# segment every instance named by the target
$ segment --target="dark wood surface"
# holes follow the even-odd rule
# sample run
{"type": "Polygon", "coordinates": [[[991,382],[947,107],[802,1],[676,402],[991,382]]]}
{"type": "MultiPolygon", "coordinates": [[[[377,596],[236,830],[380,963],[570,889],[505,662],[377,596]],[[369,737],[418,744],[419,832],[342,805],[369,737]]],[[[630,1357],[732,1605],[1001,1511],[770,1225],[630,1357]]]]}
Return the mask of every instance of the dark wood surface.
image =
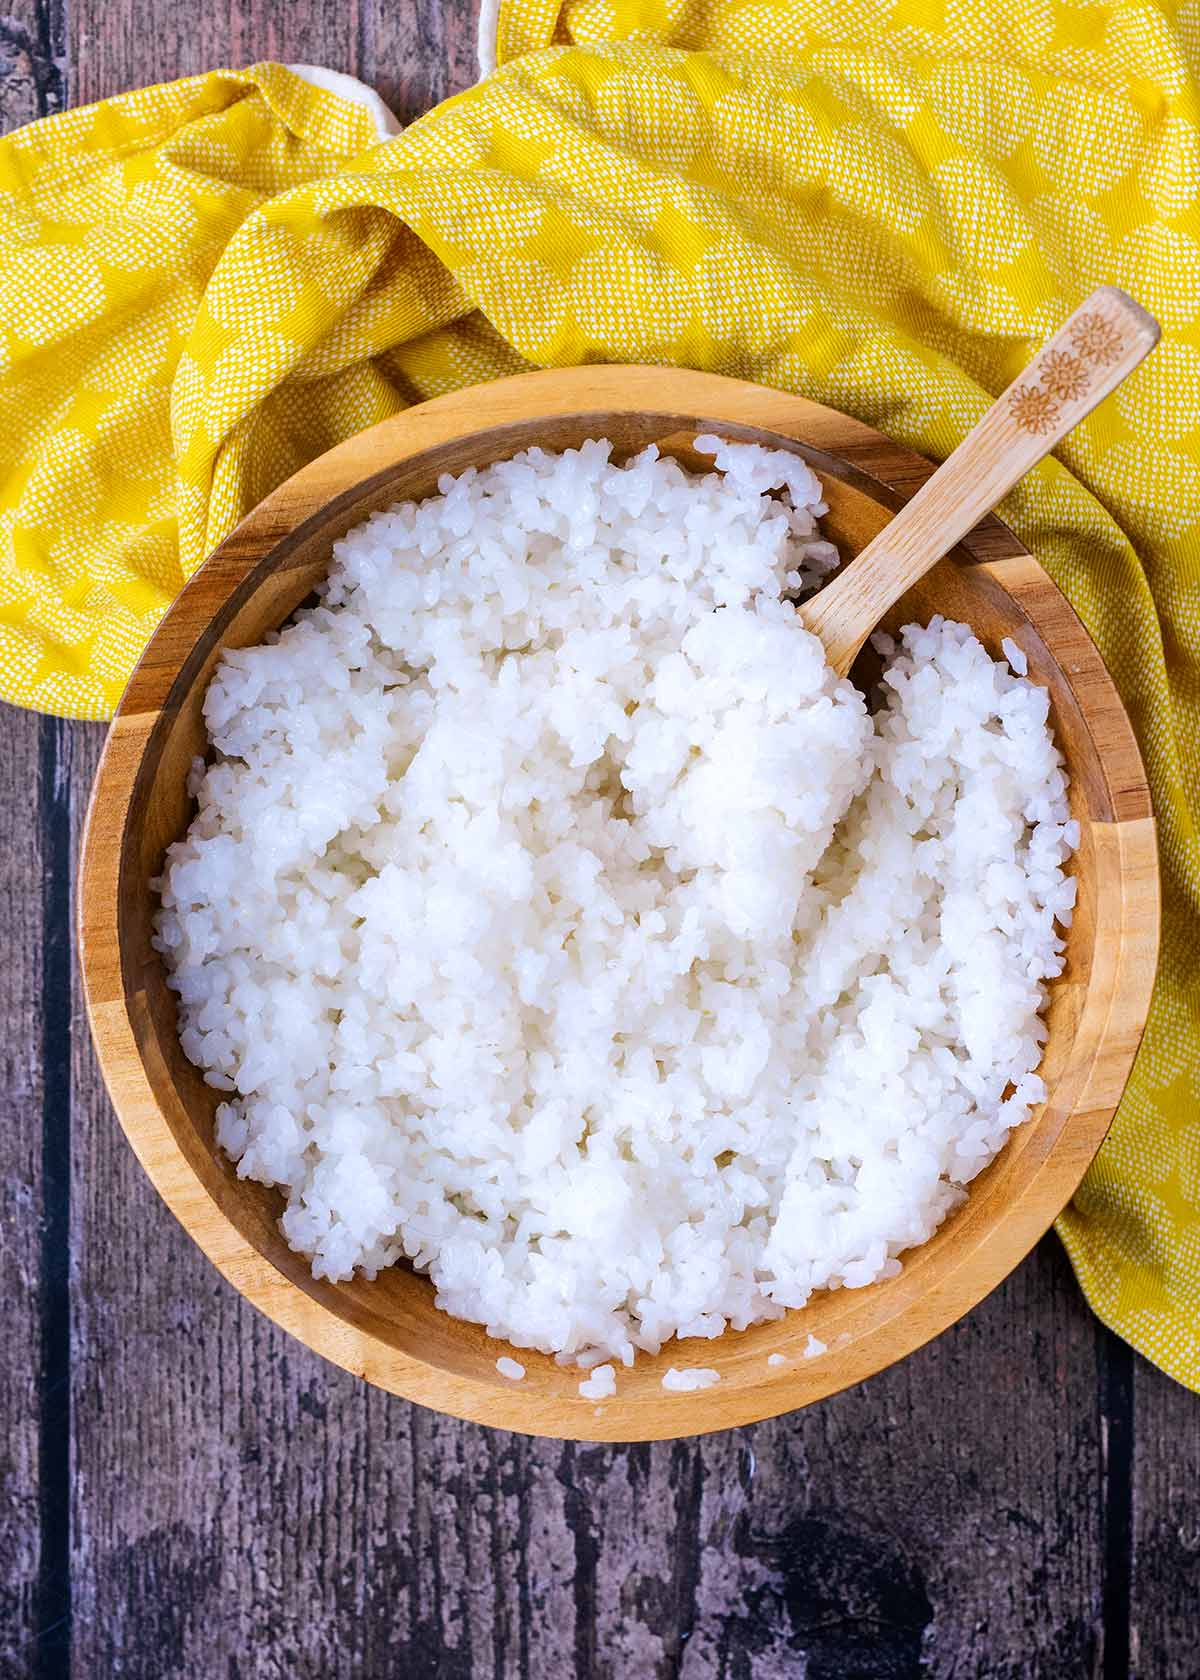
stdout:
{"type": "MultiPolygon", "coordinates": [[[[7,1310],[0,1368],[0,1676],[216,1680],[478,1680],[791,1680],[1076,1680],[1193,1680],[1200,1670],[1200,1402],[1132,1354],[1091,1317],[1051,1236],[999,1291],[939,1341],[863,1387],[794,1416],[689,1444],[565,1448],[449,1421],[368,1389],[299,1348],[227,1289],[160,1205],[121,1137],[95,1074],[70,956],[69,909],[76,840],[102,731],[0,709],[0,1046],[0,1252],[7,1310]]],[[[459,0],[262,0],[245,10],[230,0],[72,0],[11,0],[0,26],[0,122],[9,127],[60,106],[223,62],[309,59],[363,75],[408,118],[472,78],[474,16],[459,0]]]]}

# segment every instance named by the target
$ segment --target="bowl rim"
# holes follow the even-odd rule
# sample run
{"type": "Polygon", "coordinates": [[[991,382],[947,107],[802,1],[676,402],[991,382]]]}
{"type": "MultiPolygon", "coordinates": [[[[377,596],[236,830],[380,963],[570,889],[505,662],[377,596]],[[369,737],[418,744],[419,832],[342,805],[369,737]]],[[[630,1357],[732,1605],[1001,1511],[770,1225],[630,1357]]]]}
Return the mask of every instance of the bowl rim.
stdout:
{"type": "MultiPolygon", "coordinates": [[[[77,934],[87,1012],[100,1068],[119,1121],[138,1158],[170,1210],[230,1283],[267,1316],[322,1356],[385,1389],[454,1416],[525,1433],[585,1440],[643,1440],[695,1435],[780,1415],[862,1381],[941,1333],[994,1289],[1039,1239],[1071,1197],[1106,1133],[1141,1040],[1153,985],[1159,934],[1159,892],[1154,822],[1141,754],[1111,678],[1086,632],[1083,677],[1111,715],[1116,766],[1112,836],[1121,877],[1139,883],[1122,901],[1109,959],[1112,982],[1104,1017],[1091,1025],[1096,1052],[1118,1000],[1127,1027],[1116,1050],[1083,1066],[1070,1105],[1070,1147],[1052,1147],[1034,1170],[1021,1201],[965,1249],[921,1298],[904,1302],[878,1327],[818,1360],[766,1373],[753,1387],[672,1394],[633,1420],[618,1401],[602,1407],[581,1401],[548,1408],[516,1383],[496,1386],[424,1361],[332,1311],[252,1244],[198,1178],[155,1095],[138,1043],[132,1003],[122,983],[122,932],[118,891],[124,847],[111,841],[117,814],[123,838],[141,761],[156,718],[188,667],[172,650],[172,629],[187,617],[192,593],[215,565],[231,572],[221,603],[308,520],[327,513],[331,502],[439,445],[541,418],[603,419],[604,414],[690,416],[696,428],[750,427],[798,444],[883,507],[897,508],[933,470],[929,462],[857,420],[804,398],[720,375],[656,367],[607,365],[526,373],[431,399],[358,434],[306,465],[255,507],[187,583],[156,629],[115,712],[89,799],[78,873],[77,934]]],[[[1055,602],[1078,623],[1065,598],[1009,529],[990,516],[959,546],[963,557],[987,568],[1010,594],[1019,586],[1055,602]]],[[[497,1354],[520,1352],[498,1342],[497,1354]]]]}

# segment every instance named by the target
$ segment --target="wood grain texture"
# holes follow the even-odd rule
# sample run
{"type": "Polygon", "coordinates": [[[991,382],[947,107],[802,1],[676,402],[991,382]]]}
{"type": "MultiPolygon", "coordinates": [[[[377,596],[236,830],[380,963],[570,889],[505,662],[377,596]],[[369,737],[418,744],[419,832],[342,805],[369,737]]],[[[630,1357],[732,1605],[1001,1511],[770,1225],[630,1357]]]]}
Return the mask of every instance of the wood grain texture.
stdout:
{"type": "MultiPolygon", "coordinates": [[[[0,1358],[0,1676],[33,1674],[65,1652],[61,1611],[67,1591],[65,1534],[45,1539],[43,1518],[61,1516],[67,1437],[62,1406],[66,1372],[57,1355],[64,1351],[65,1271],[54,1263],[50,1237],[66,1239],[44,1196],[47,1132],[66,1138],[66,1103],[49,1115],[65,1092],[46,1068],[47,1022],[46,989],[67,959],[70,940],[46,934],[47,910],[66,913],[66,877],[54,852],[65,836],[54,833],[53,816],[63,790],[55,750],[62,731],[45,720],[0,705],[0,1008],[0,1275],[5,1281],[4,1353],[0,1358]],[[50,1318],[57,1320],[58,1335],[44,1334],[50,1318]]],[[[61,109],[65,97],[63,8],[58,0],[10,0],[0,20],[0,133],[61,109]]]]}
{"type": "MultiPolygon", "coordinates": [[[[834,1680],[1194,1680],[1200,1464],[1198,1401],[1129,1353],[1090,1318],[1053,1237],[968,1318],[890,1373],[797,1416],[684,1445],[569,1449],[445,1421],[360,1384],[302,1349],[237,1299],[169,1216],[120,1136],[79,1025],[82,1002],[55,999],[76,1025],[73,1064],[73,1674],[79,1680],[299,1680],[303,1677],[633,1680],[834,1680]],[[878,1565],[915,1557],[920,1578],[878,1565]],[[1133,1484],[1125,1456],[1136,1393],[1133,1484]],[[1121,1500],[1132,1502],[1132,1554],[1121,1500]]],[[[359,73],[417,115],[420,89],[446,93],[473,80],[471,6],[259,0],[242,13],[180,0],[73,0],[75,102],[223,61],[273,49],[296,59],[293,19],[308,56],[359,73]],[[365,52],[345,60],[348,16],[365,52]]],[[[65,893],[66,819],[78,824],[98,750],[97,731],[2,713],[6,801],[0,811],[6,872],[0,1045],[39,1078],[42,1059],[41,901],[45,884],[65,893]],[[29,779],[41,730],[67,784],[46,810],[47,860],[29,779]]],[[[12,1258],[40,1249],[40,1098],[19,1107],[20,1133],[4,1135],[4,1256],[11,1332],[0,1365],[0,1428],[5,1447],[0,1556],[17,1591],[0,1599],[0,1676],[62,1675],[61,1655],[39,1665],[24,1617],[38,1554],[38,1386],[28,1279],[14,1292],[12,1258]]],[[[40,57],[23,45],[0,56],[0,108],[10,124],[54,106],[55,80],[32,94],[22,66],[40,57]]],[[[6,7],[35,43],[44,7],[6,7]]]]}
{"type": "Polygon", "coordinates": [[[94,1302],[86,1342],[96,1350],[77,1387],[87,1554],[78,1559],[75,1674],[146,1680],[188,1674],[290,1680],[297,1675],[526,1680],[706,1680],[718,1676],[870,1680],[1056,1680],[1099,1673],[1102,1545],[1094,1333],[1058,1249],[1048,1247],[961,1326],[874,1382],[802,1414],[695,1442],[592,1446],[535,1441],[441,1418],[357,1383],[286,1339],[220,1284],[126,1156],[79,1209],[86,1228],[110,1236],[86,1249],[80,1290],[94,1302]],[[129,1291],[129,1252],[138,1254],[137,1285],[129,1291]]]}
{"type": "Polygon", "coordinates": [[[353,0],[341,7],[324,0],[271,0],[248,7],[226,0],[203,6],[159,0],[84,0],[70,8],[73,101],[83,104],[146,83],[173,79],[219,66],[241,67],[262,59],[317,64],[361,77],[377,90],[402,122],[412,121],[438,101],[476,81],[475,5],[431,0],[405,0],[401,5],[382,0],[353,0]]]}
{"type": "Polygon", "coordinates": [[[1193,1680],[1200,1668],[1200,1400],[1143,1360],[1132,1359],[1135,1398],[1132,1465],[1129,1671],[1134,1680],[1193,1680]]]}
{"type": "Polygon", "coordinates": [[[65,101],[66,85],[65,9],[60,0],[10,0],[0,20],[0,132],[7,132],[38,117],[49,115],[61,109],[65,101]]]}
{"type": "Polygon", "coordinates": [[[354,73],[357,54],[356,7],[329,5],[326,0],[272,0],[266,4],[242,6],[235,0],[216,0],[212,5],[162,4],[160,0],[123,0],[118,4],[91,1],[69,6],[73,104],[84,104],[146,84],[175,79],[218,67],[239,68],[265,58],[290,63],[313,63],[354,73]]]}
{"type": "MultiPolygon", "coordinates": [[[[625,367],[535,372],[440,398],[359,434],[296,474],[255,510],[184,589],[160,625],[119,706],[94,788],[80,881],[79,928],[90,1018],[109,1090],[137,1156],[185,1228],[244,1295],[309,1346],[374,1383],[440,1410],[507,1428],[575,1439],[648,1440],[725,1428],[795,1409],[872,1375],[940,1332],[1005,1277],[1064,1207],[1104,1134],[1141,1038],[1157,951],[1157,868],[1148,792],[1131,729],[1098,655],[1062,595],[1001,527],[924,575],[895,607],[897,621],[926,620],[939,610],[969,623],[993,654],[1009,636],[1025,651],[1032,677],[1046,688],[1082,837],[1072,866],[1079,892],[1061,979],[1049,985],[1042,1076],[1048,1096],[930,1241],[908,1255],[901,1275],[863,1290],[818,1293],[803,1312],[711,1342],[674,1343],[620,1375],[615,1398],[597,1406],[578,1395],[578,1374],[529,1351],[519,1388],[496,1372],[497,1342],[435,1310],[429,1281],[400,1266],[371,1281],[317,1282],[280,1236],[280,1195],[240,1179],[213,1142],[216,1097],[180,1052],[173,1000],[151,938],[153,890],[168,845],[183,835],[192,810],[185,790],[192,762],[207,749],[201,705],[220,651],[254,644],[280,626],[327,572],[333,541],[375,508],[431,494],[444,475],[504,458],[532,444],[561,450],[603,434],[621,458],[653,442],[691,467],[701,464],[693,439],[704,431],[793,450],[819,473],[826,510],[821,527],[847,562],[887,526],[892,510],[850,457],[867,442],[880,458],[886,441],[826,407],[738,381],[683,370],[625,367]],[[720,1386],[695,1395],[664,1394],[660,1377],[675,1362],[716,1367],[720,1386]],[[811,1334],[829,1347],[824,1357],[806,1361],[801,1350],[811,1334]],[[783,1369],[768,1368],[770,1352],[790,1356],[783,1369]]],[[[890,455],[907,470],[908,454],[893,444],[890,455]]]]}
{"type": "Polygon", "coordinates": [[[0,1580],[0,1674],[18,1674],[28,1659],[37,1616],[39,1562],[40,1400],[42,1306],[39,1233],[42,1215],[43,1069],[42,1065],[43,927],[43,865],[38,796],[43,725],[39,718],[0,706],[0,902],[4,907],[4,944],[0,970],[0,1269],[5,1281],[6,1355],[0,1359],[0,1580]]]}

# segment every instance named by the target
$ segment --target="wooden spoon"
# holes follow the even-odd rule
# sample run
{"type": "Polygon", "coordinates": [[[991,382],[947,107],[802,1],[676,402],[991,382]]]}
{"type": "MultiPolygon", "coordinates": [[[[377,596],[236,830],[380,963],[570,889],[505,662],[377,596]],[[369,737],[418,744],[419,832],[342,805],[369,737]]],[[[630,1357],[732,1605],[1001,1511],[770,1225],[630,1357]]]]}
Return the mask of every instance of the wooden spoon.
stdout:
{"type": "Polygon", "coordinates": [[[972,529],[1034,465],[1042,459],[1140,364],[1157,343],[1161,332],[1156,320],[1123,291],[1107,286],[1096,290],[1072,315],[938,469],[878,535],[813,598],[798,610],[802,623],[821,639],[834,670],[845,676],[866,639],[898,598],[972,529]]]}

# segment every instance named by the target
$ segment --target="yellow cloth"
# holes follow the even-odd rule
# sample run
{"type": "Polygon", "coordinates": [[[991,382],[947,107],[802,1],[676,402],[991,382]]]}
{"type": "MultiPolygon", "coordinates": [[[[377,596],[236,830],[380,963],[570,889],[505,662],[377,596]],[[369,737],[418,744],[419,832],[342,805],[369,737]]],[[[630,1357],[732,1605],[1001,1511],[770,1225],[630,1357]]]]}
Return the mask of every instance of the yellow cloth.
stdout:
{"type": "Polygon", "coordinates": [[[695,364],[801,392],[858,415],[931,456],[944,456],[1072,306],[1101,281],[1125,285],[1164,322],[1161,349],[1003,509],[1081,612],[1118,682],[1148,760],[1160,825],[1166,919],[1162,967],[1144,1048],[1110,1139],[1060,1228],[1096,1312],[1174,1376],[1200,1387],[1200,1109],[1196,1081],[1200,962],[1200,97],[1195,3],[936,0],[619,0],[512,0],[499,19],[500,71],[381,146],[368,113],[274,65],[204,76],[40,121],[0,144],[0,693],[19,703],[79,716],[104,716],[170,595],[249,506],[298,465],[344,436],[424,396],[530,365],[629,360],[695,364]]]}

